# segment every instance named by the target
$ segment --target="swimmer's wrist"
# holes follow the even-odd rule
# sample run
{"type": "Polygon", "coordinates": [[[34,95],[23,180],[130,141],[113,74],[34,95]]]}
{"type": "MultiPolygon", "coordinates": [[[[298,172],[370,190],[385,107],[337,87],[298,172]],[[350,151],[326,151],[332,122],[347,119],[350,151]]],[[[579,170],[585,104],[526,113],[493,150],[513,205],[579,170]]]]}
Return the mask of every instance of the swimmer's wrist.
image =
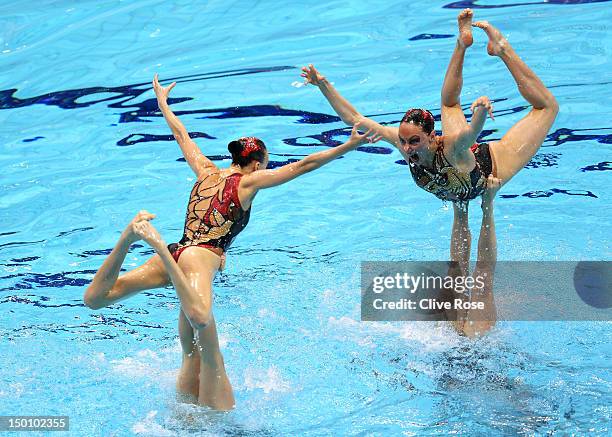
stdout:
{"type": "Polygon", "coordinates": [[[322,77],[322,78],[318,80],[318,82],[317,86],[319,86],[319,88],[323,87],[327,87],[332,86],[326,77],[322,77]]]}
{"type": "Polygon", "coordinates": [[[364,141],[358,139],[350,138],[344,143],[344,144],[351,147],[357,147],[365,143],[364,142],[364,141]]]}

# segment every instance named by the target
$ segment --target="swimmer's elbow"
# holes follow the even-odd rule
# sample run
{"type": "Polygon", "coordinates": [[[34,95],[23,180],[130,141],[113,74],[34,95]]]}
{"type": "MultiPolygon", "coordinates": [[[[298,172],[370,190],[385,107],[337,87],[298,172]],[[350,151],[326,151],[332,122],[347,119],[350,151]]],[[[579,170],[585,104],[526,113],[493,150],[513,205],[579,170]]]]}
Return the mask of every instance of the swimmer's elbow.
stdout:
{"type": "Polygon", "coordinates": [[[316,159],[311,156],[307,156],[307,157],[300,161],[300,167],[299,165],[300,174],[303,174],[308,173],[320,167],[321,165],[316,159]]]}

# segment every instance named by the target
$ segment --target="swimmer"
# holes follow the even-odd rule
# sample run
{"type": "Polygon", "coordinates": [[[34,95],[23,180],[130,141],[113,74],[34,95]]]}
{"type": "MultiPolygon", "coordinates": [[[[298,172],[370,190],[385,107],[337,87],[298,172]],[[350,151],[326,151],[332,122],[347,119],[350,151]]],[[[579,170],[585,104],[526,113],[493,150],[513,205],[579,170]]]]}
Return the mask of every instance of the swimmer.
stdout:
{"type": "MultiPolygon", "coordinates": [[[[496,313],[493,292],[493,282],[497,256],[497,249],[494,217],[493,202],[497,192],[502,184],[501,180],[490,175],[488,175],[486,187],[481,196],[481,205],[483,213],[478,244],[478,256],[476,266],[472,276],[477,284],[482,284],[482,287],[473,287],[468,297],[462,293],[454,293],[454,297],[468,300],[472,304],[482,303],[483,309],[471,309],[464,311],[458,311],[452,315],[452,325],[457,332],[471,338],[484,335],[495,325],[496,313]]],[[[451,259],[454,265],[449,272],[450,275],[467,277],[469,273],[470,249],[471,238],[469,234],[468,223],[468,212],[465,203],[454,203],[454,220],[451,241],[451,259]]]]}
{"type": "Polygon", "coordinates": [[[305,81],[318,87],[336,112],[347,125],[358,123],[381,134],[384,140],[398,148],[404,158],[417,185],[441,199],[456,202],[468,202],[485,192],[487,177],[492,174],[506,183],[528,163],[541,146],[558,112],[558,105],[555,98],[531,69],[524,63],[501,33],[487,21],[472,22],[473,12],[466,8],[458,16],[459,35],[446,74],[441,93],[441,116],[443,136],[436,136],[433,114],[425,109],[411,109],[406,112],[398,127],[384,126],[360,114],[345,98],[340,95],[325,77],[318,72],[312,64],[302,68],[305,81]],[[472,116],[470,125],[466,120],[460,103],[463,63],[466,50],[473,44],[472,27],[483,29],[489,39],[487,50],[489,55],[499,57],[505,64],[516,82],[519,91],[533,108],[525,117],[508,130],[501,140],[488,143],[475,143],[483,128],[487,114],[493,119],[493,106],[487,96],[478,97],[471,105],[472,116]]]}
{"type": "Polygon", "coordinates": [[[266,169],[270,157],[262,140],[252,137],[244,137],[230,142],[228,148],[232,157],[230,168],[218,168],[193,142],[184,126],[171,110],[167,102],[168,95],[176,83],[163,88],[155,75],[153,86],[160,109],[197,180],[192,188],[187,209],[183,237],[179,242],[167,245],[151,222],[156,215],[143,210],[139,212],[124,230],[116,245],[95,275],[84,296],[84,302],[90,309],[101,309],[144,290],[173,285],[180,301],[179,336],[182,349],[182,362],[177,381],[177,392],[179,400],[207,406],[215,410],[230,410],[235,404],[232,387],[226,373],[223,358],[220,350],[213,309],[213,296],[212,283],[217,271],[223,268],[225,254],[234,239],[248,223],[252,203],[259,190],[278,186],[320,167],[365,143],[378,141],[381,137],[372,130],[362,133],[358,131],[360,124],[356,123],[347,142],[339,146],[312,154],[299,161],[274,169],[266,169]],[[119,275],[121,266],[131,244],[142,239],[157,252],[140,267],[119,275]]]}

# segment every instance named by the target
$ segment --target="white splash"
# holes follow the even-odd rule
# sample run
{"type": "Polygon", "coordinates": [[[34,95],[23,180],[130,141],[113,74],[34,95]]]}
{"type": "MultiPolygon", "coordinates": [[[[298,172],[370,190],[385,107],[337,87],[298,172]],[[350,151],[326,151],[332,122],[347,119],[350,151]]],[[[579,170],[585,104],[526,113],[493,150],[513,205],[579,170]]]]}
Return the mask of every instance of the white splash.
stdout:
{"type": "Polygon", "coordinates": [[[290,383],[281,376],[279,369],[273,365],[266,369],[259,369],[247,368],[245,371],[244,387],[248,390],[262,389],[264,393],[279,392],[289,392],[291,389],[290,383]]]}
{"type": "Polygon", "coordinates": [[[144,435],[165,436],[176,436],[177,434],[171,431],[166,429],[155,421],[155,416],[159,413],[155,410],[149,412],[144,420],[134,424],[131,429],[134,434],[144,435]]]}

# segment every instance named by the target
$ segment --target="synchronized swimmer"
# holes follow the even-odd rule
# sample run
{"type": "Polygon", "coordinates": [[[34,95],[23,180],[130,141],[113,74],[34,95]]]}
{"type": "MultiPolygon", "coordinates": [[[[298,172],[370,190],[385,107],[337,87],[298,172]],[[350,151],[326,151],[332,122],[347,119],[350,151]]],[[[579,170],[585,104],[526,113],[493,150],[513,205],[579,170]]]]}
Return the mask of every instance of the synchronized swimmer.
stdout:
{"type": "Polygon", "coordinates": [[[143,210],[138,213],[124,230],[115,246],[95,275],[84,296],[88,308],[100,309],[145,290],[173,285],[180,301],[178,328],[182,352],[182,363],[176,384],[179,400],[204,405],[216,410],[228,410],[234,407],[234,396],[219,347],[213,308],[212,283],[217,271],[224,269],[226,250],[249,221],[252,202],[260,190],[278,186],[328,163],[362,144],[382,139],[396,146],[405,159],[416,184],[441,199],[453,201],[455,214],[451,242],[452,275],[468,275],[471,238],[467,221],[468,202],[480,196],[482,200],[483,215],[478,246],[477,272],[487,272],[489,280],[480,294],[471,298],[488,304],[487,310],[458,314],[452,324],[460,333],[470,336],[482,334],[492,326],[495,320],[492,286],[496,257],[496,245],[493,214],[493,200],[500,187],[507,182],[527,163],[540,147],[558,112],[557,102],[540,80],[518,56],[500,32],[487,22],[472,23],[472,10],[466,9],[459,14],[459,37],[447,71],[442,90],[442,136],[435,135],[433,114],[423,109],[412,109],[406,112],[399,127],[383,126],[357,112],[312,65],[303,69],[306,81],[318,86],[343,121],[352,126],[350,138],[342,145],[309,155],[303,159],[272,170],[266,169],[269,158],[265,143],[256,137],[243,137],[228,143],[233,163],[227,168],[219,168],[202,153],[167,103],[168,94],[177,83],[162,87],[155,74],[153,85],[159,107],[197,180],[193,186],[188,203],[183,235],[180,241],[168,245],[152,224],[155,215],[143,210]],[[466,50],[473,42],[471,26],[482,28],[489,36],[488,53],[501,58],[512,74],[522,95],[534,108],[498,141],[489,143],[476,143],[488,113],[493,117],[491,103],[485,95],[472,104],[472,120],[468,125],[460,105],[463,60],[466,50]],[[141,266],[120,275],[121,267],[130,245],[142,239],[157,252],[141,266]]]}
{"type": "Polygon", "coordinates": [[[189,136],[184,126],[169,108],[167,97],[175,82],[165,88],[160,85],[156,74],[153,85],[159,106],[187,162],[197,177],[191,192],[186,215],[183,237],[179,242],[167,245],[151,222],[155,215],[141,210],[125,229],[116,245],[94,277],[84,296],[85,304],[92,309],[102,308],[144,290],[174,285],[181,304],[179,316],[179,336],[182,349],[182,362],[177,381],[177,390],[180,400],[205,405],[217,410],[228,410],[234,407],[234,397],[220,350],[213,311],[213,298],[212,283],[217,271],[223,268],[225,253],[234,239],[248,223],[252,203],[259,190],[278,186],[320,167],[367,142],[376,142],[381,138],[371,130],[363,134],[358,131],[358,123],[353,127],[350,138],[340,146],[312,154],[303,159],[272,170],[266,170],[269,158],[265,144],[258,138],[244,137],[229,143],[228,148],[233,161],[229,168],[221,169],[207,158],[189,136]],[[119,276],[120,269],[130,245],[139,240],[145,240],[157,253],[142,265],[119,276]]]}
{"type": "MultiPolygon", "coordinates": [[[[426,109],[408,109],[398,127],[384,126],[359,113],[312,64],[301,69],[306,82],[318,87],[335,111],[345,123],[351,126],[358,123],[379,133],[385,141],[396,147],[403,156],[417,186],[431,193],[440,199],[453,202],[454,216],[451,240],[450,260],[458,263],[459,270],[454,274],[466,274],[468,270],[471,241],[468,219],[468,206],[470,201],[483,194],[492,174],[496,185],[502,186],[518,173],[531,159],[540,148],[558,113],[558,105],[556,99],[531,69],[524,63],[498,29],[486,21],[472,23],[473,11],[465,8],[458,16],[459,35],[444,80],[441,92],[441,106],[442,136],[436,136],[434,115],[426,109]],[[463,64],[466,51],[473,43],[472,26],[484,30],[489,39],[487,50],[489,55],[499,57],[505,64],[512,75],[522,96],[531,104],[532,108],[527,115],[508,130],[498,142],[476,143],[488,114],[493,118],[493,108],[488,96],[481,96],[471,104],[472,117],[469,125],[459,102],[463,81],[463,64]]],[[[478,323],[480,329],[484,330],[484,323],[478,323]]]]}

